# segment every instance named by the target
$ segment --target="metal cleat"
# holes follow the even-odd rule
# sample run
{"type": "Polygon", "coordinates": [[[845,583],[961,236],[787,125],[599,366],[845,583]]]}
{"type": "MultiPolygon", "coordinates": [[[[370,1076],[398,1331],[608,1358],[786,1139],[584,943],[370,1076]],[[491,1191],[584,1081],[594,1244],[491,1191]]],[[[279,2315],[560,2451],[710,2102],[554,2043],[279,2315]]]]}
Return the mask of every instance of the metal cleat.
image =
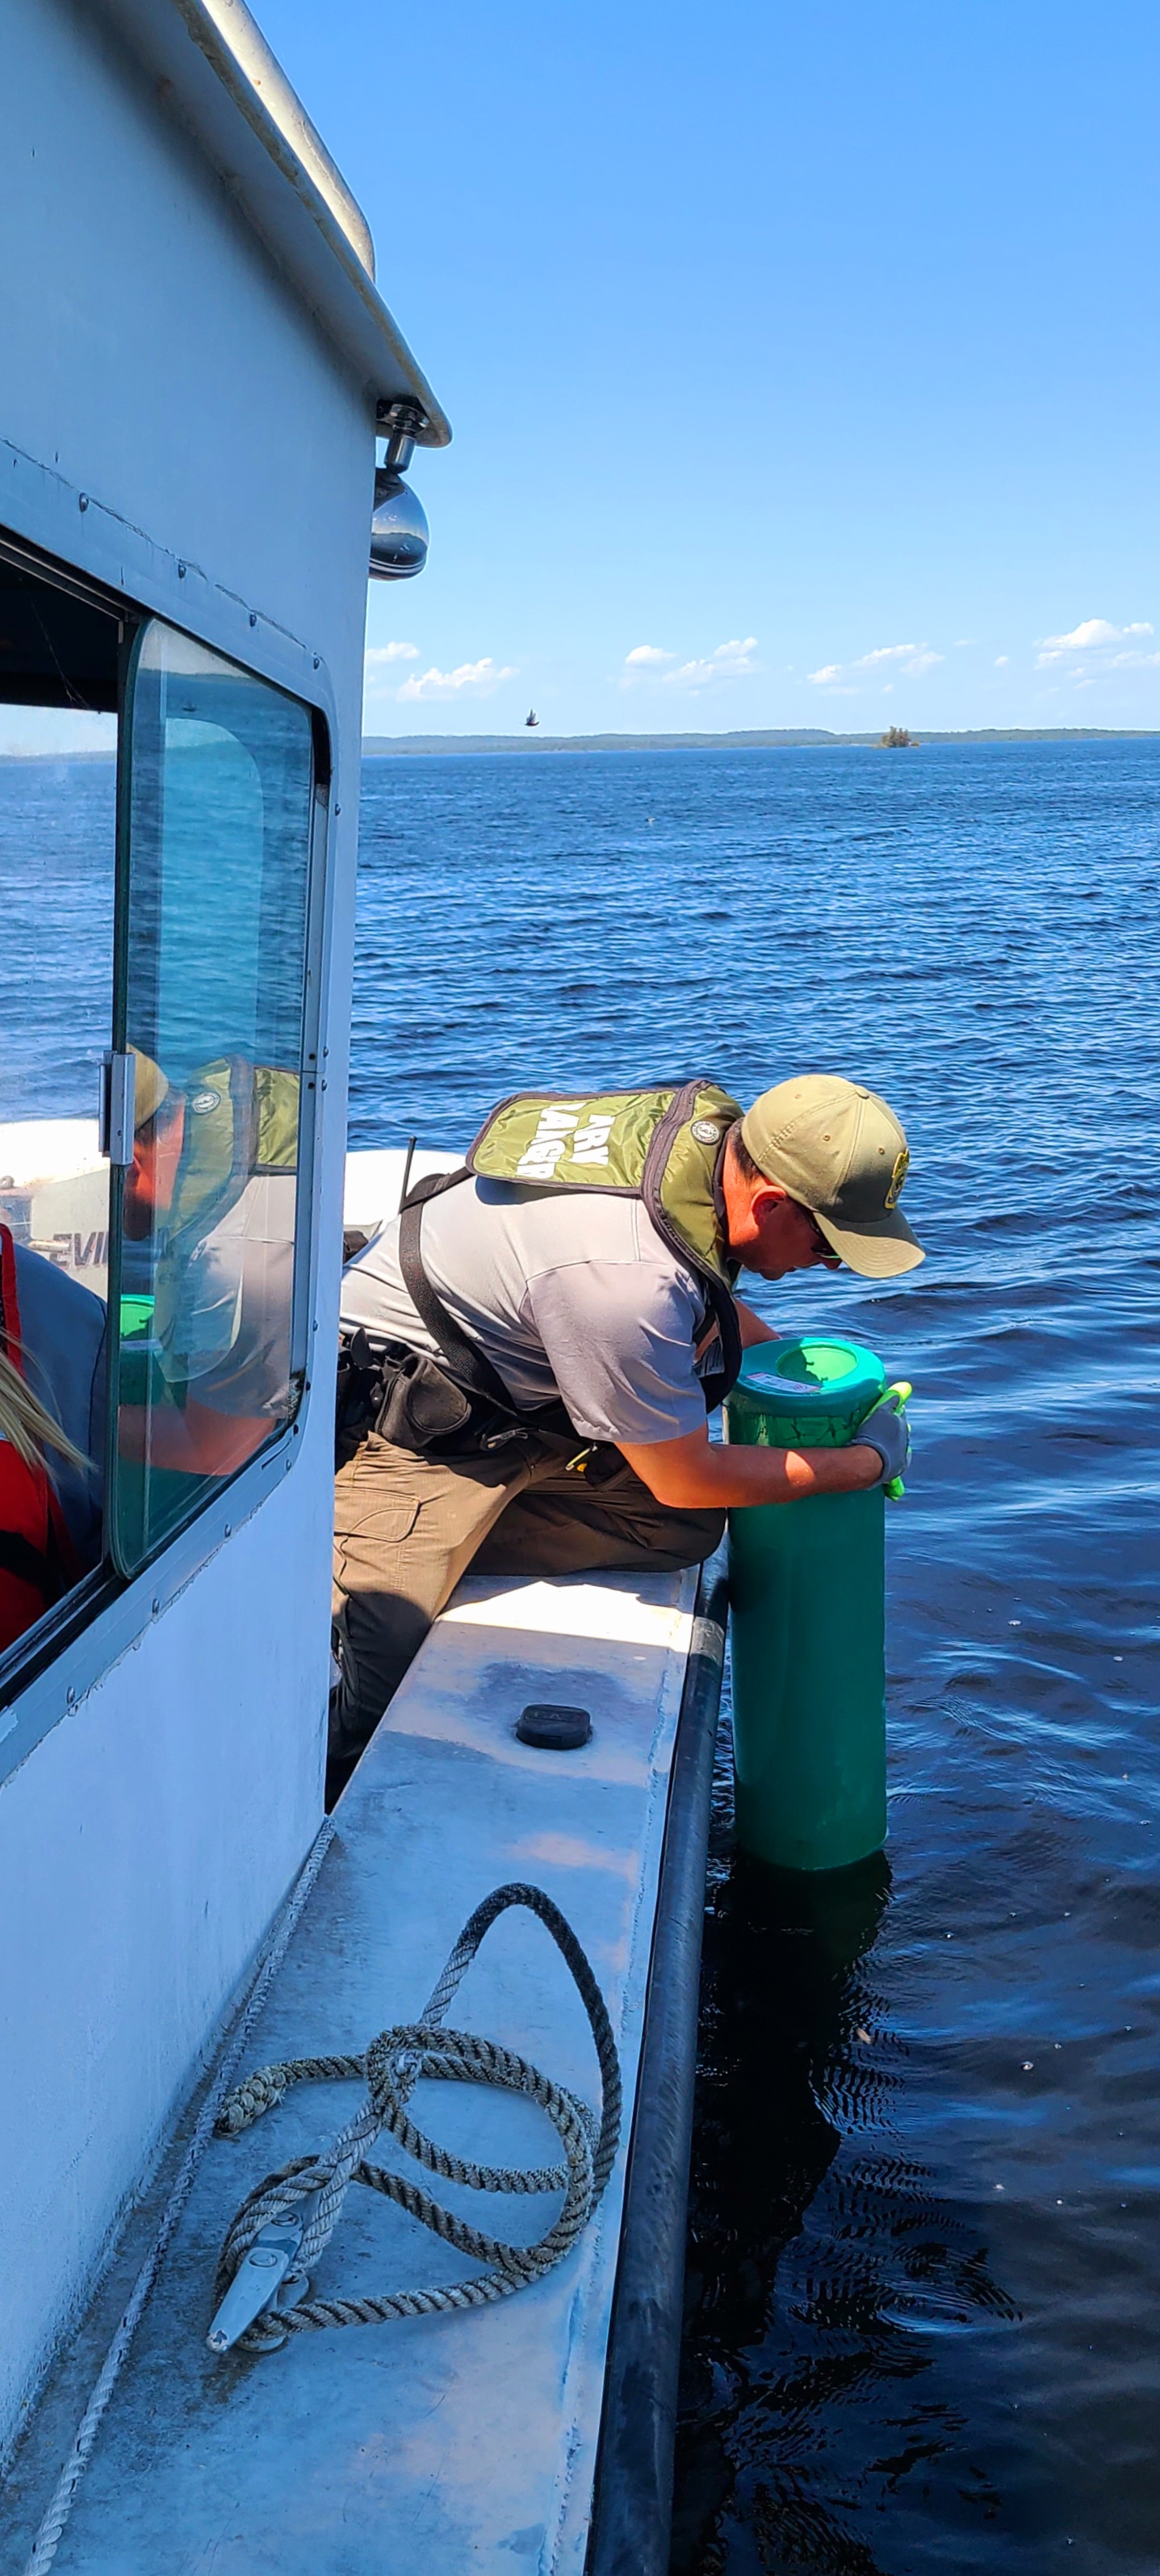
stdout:
{"type": "Polygon", "coordinates": [[[273,2301],[296,2256],[302,2240],[302,2227],[292,2222],[264,2227],[242,2261],[214,2317],[207,2339],[210,2350],[219,2355],[229,2350],[273,2301]]]}

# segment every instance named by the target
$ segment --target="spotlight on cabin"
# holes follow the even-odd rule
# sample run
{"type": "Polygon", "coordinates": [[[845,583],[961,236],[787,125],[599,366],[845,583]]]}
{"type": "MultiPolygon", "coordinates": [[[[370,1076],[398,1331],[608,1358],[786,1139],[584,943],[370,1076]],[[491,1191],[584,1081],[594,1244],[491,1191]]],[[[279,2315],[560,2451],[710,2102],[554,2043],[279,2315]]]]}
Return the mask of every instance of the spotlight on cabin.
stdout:
{"type": "Polygon", "coordinates": [[[420,500],[399,474],[378,468],[375,480],[375,508],[372,520],[369,567],[371,578],[394,579],[413,577],[421,571],[427,558],[429,539],[428,521],[420,500]]]}
{"type": "Polygon", "coordinates": [[[371,578],[394,579],[414,577],[425,565],[429,542],[428,520],[420,500],[403,479],[403,470],[410,462],[418,429],[423,425],[421,416],[411,404],[397,403],[379,406],[379,428],[386,441],[386,454],[375,475],[375,507],[372,519],[369,569],[371,578]]]}

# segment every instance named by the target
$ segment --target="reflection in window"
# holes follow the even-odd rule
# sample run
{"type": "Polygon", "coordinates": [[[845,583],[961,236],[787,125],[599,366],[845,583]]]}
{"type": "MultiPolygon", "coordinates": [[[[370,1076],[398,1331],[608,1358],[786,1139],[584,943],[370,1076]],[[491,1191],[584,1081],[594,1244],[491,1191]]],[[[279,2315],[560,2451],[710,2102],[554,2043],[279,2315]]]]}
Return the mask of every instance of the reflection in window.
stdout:
{"type": "Polygon", "coordinates": [[[127,717],[128,835],[121,921],[125,1042],[135,1058],[135,1158],[125,1178],[121,1216],[121,1331],[113,1532],[117,1561],[129,1572],[290,1418],[294,1407],[292,1324],[309,857],[313,788],[311,717],[299,703],[155,621],[138,646],[127,717]]]}

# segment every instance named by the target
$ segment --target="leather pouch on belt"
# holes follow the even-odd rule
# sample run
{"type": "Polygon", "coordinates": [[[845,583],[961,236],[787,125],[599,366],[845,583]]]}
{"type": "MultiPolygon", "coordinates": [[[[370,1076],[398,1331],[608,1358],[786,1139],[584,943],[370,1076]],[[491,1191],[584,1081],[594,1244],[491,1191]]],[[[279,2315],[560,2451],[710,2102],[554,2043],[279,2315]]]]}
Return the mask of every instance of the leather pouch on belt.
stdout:
{"type": "Polygon", "coordinates": [[[421,1455],[448,1457],[471,1454],[480,1446],[476,1424],[476,1409],[470,1397],[426,1355],[408,1349],[398,1357],[391,1355],[382,1362],[383,1399],[375,1427],[380,1436],[393,1444],[421,1455]]]}

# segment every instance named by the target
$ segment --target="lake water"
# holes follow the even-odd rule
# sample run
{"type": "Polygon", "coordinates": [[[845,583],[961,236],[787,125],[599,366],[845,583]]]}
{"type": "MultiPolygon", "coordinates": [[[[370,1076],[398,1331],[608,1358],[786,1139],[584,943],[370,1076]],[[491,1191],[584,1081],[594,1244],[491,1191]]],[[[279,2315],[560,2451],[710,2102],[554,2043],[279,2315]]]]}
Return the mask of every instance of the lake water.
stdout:
{"type": "MultiPolygon", "coordinates": [[[[933,2570],[1119,2576],[1160,2566],[1160,1791],[1155,1424],[1159,1334],[1160,742],[921,749],[396,758],[368,764],[364,791],[351,1142],[464,1144],[492,1102],[521,1085],[590,1088],[709,1071],[745,1099],[795,1069],[843,1069],[885,1092],[905,1119],[914,1155],[905,1204],[930,1258],[894,1290],[815,1275],[753,1296],[785,1328],[848,1328],[914,1383],[915,1467],[888,1526],[891,1828],[887,1857],[839,1881],[787,1887],[731,1855],[724,1745],[709,1901],[673,2576],[933,2576],[933,2570]]],[[[0,848],[9,909],[0,961],[0,1117],[91,1113],[92,1062],[107,1041],[112,767],[78,764],[0,763],[0,848]],[[91,953],[90,992],[78,992],[78,922],[91,953]]]]}
{"type": "Polygon", "coordinates": [[[914,1156],[905,1205],[930,1257],[892,1291],[815,1275],[753,1297],[779,1323],[852,1329],[916,1386],[911,1490],[888,1520],[891,1835],[885,1860],[804,1894],[732,1859],[723,1760],[707,1941],[673,2576],[925,2576],[934,2569],[1111,2576],[1160,2566],[1160,1783],[1155,1426],[1160,1276],[1160,743],[861,751],[422,757],[369,763],[364,790],[351,1141],[464,1143],[495,1098],[518,1086],[597,1087],[710,1071],[744,1099],[795,1069],[843,1069],[884,1092],[905,1118],[914,1156]]]}

